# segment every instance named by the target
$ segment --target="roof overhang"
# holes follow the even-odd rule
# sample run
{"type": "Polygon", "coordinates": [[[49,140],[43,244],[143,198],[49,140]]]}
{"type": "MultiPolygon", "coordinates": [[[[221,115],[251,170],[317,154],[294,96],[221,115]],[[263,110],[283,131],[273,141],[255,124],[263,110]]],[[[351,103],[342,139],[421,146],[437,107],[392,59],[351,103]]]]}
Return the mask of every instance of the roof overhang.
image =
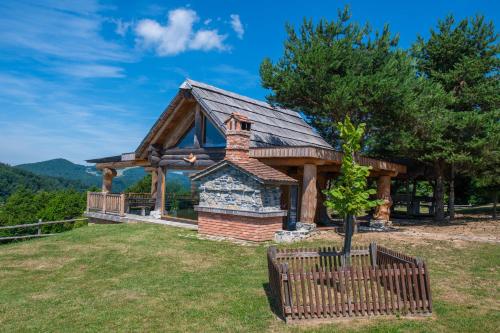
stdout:
{"type": "Polygon", "coordinates": [[[121,169],[130,167],[145,166],[149,166],[150,164],[148,160],[144,159],[140,159],[136,158],[136,154],[134,152],[130,153],[124,153],[120,155],[86,160],[87,163],[95,163],[97,169],[101,170],[106,168],[117,169],[121,169]]]}
{"type": "MultiPolygon", "coordinates": [[[[342,162],[343,153],[330,149],[315,147],[306,146],[302,147],[281,147],[259,148],[252,148],[250,151],[250,157],[258,159],[267,163],[267,160],[275,160],[276,165],[283,165],[284,160],[287,159],[291,163],[297,162],[302,164],[307,162],[318,165],[340,165],[342,162]]],[[[363,156],[359,155],[357,158],[357,162],[363,165],[372,167],[372,171],[388,172],[394,176],[400,174],[404,174],[408,171],[405,165],[395,163],[363,156]]]]}

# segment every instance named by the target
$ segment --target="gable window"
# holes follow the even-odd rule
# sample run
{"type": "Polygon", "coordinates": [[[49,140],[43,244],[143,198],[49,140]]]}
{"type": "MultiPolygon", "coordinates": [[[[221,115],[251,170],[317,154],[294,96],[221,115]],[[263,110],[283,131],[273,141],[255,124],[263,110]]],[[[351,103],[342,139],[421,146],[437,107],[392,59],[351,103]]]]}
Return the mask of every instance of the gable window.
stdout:
{"type": "Polygon", "coordinates": [[[194,147],[194,146],[195,126],[193,124],[190,128],[179,141],[177,145],[175,146],[178,148],[189,148],[194,147]]]}
{"type": "Polygon", "coordinates": [[[205,147],[226,147],[226,141],[224,137],[221,132],[217,129],[213,123],[205,117],[203,117],[203,128],[202,145],[205,147]]]}

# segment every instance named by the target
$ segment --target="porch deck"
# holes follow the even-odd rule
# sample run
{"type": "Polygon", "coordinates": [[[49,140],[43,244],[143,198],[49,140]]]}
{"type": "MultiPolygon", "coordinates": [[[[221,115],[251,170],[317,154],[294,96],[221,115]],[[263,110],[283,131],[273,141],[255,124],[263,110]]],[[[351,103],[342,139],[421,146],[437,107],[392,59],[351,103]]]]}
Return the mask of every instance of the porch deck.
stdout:
{"type": "Polygon", "coordinates": [[[199,229],[196,224],[181,222],[159,219],[148,216],[144,216],[132,214],[127,214],[121,215],[111,214],[99,212],[89,212],[84,212],[84,216],[95,222],[108,223],[146,223],[159,224],[188,229],[195,230],[199,229]]]}

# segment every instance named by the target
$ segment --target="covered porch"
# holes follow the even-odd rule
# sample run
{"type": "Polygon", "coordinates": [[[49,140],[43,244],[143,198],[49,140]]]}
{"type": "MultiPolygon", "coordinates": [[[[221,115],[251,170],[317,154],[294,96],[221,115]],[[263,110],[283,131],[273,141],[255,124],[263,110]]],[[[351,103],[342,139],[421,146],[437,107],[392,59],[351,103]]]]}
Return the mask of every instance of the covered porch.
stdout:
{"type": "MultiPolygon", "coordinates": [[[[281,209],[288,213],[283,219],[283,228],[294,222],[325,224],[329,222],[329,216],[323,203],[325,199],[322,191],[339,175],[342,155],[324,140],[294,111],[272,107],[266,103],[194,81],[189,80],[181,85],[179,91],[135,151],[117,156],[91,160],[102,173],[103,177],[102,193],[88,193],[87,212],[97,212],[111,216],[124,216],[131,213],[144,214],[157,219],[196,223],[197,215],[193,208],[198,202],[198,186],[188,176],[215,164],[226,158],[227,129],[224,123],[232,113],[246,116],[253,125],[248,146],[249,156],[297,180],[298,185],[283,187],[281,197],[281,209]],[[139,198],[133,193],[112,193],[112,180],[117,174],[117,170],[130,167],[142,167],[151,174],[150,192],[139,198]],[[183,184],[183,191],[177,191],[171,179],[177,177],[183,184]],[[133,207],[132,202],[142,202],[143,206],[133,207]]],[[[362,156],[357,156],[358,163],[372,167],[370,177],[376,184],[378,198],[384,200],[384,204],[377,208],[372,219],[384,222],[390,222],[391,192],[391,180],[406,173],[406,166],[362,156]]]]}

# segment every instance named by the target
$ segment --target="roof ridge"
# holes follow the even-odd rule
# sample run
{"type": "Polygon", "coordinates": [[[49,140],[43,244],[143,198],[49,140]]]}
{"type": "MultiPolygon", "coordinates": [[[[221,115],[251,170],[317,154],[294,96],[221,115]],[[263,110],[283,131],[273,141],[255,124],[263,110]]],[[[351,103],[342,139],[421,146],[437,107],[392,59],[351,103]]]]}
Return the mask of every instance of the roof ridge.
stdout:
{"type": "Polygon", "coordinates": [[[181,89],[186,87],[186,82],[190,86],[195,86],[199,88],[209,90],[243,101],[253,104],[259,105],[276,111],[286,113],[283,111],[287,111],[295,114],[295,116],[301,119],[303,119],[298,112],[290,109],[284,108],[277,106],[273,106],[265,101],[259,100],[246,96],[236,93],[201,82],[190,79],[186,79],[180,86],[181,89]]]}

